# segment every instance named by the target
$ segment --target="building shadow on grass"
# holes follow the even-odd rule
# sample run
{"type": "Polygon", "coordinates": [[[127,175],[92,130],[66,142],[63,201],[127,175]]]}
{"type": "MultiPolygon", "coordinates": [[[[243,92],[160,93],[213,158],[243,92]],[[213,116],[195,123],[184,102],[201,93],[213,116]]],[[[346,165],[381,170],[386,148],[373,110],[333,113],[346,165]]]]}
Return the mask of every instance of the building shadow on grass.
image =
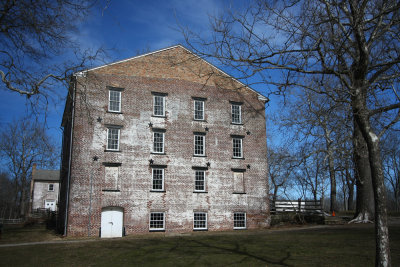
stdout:
{"type": "Polygon", "coordinates": [[[291,258],[291,254],[288,250],[285,255],[280,258],[263,255],[259,253],[250,252],[246,245],[236,240],[227,240],[222,243],[218,240],[177,238],[171,241],[166,247],[166,252],[169,257],[177,259],[185,259],[186,264],[196,266],[205,264],[210,265],[219,265],[219,263],[225,265],[245,265],[249,264],[252,265],[256,263],[259,264],[282,266],[293,266],[286,262],[291,258]]]}
{"type": "Polygon", "coordinates": [[[285,256],[281,259],[278,260],[274,259],[264,256],[259,256],[248,252],[245,246],[241,248],[241,246],[238,241],[230,244],[236,246],[233,248],[228,248],[220,246],[208,244],[204,242],[196,240],[191,240],[192,242],[202,246],[206,248],[214,250],[218,250],[233,254],[244,256],[239,262],[233,263],[231,264],[238,264],[242,263],[249,258],[257,260],[263,262],[267,264],[272,264],[284,266],[292,266],[292,265],[285,263],[289,258],[290,260],[291,255],[289,251],[286,252],[286,256],[285,256]]]}

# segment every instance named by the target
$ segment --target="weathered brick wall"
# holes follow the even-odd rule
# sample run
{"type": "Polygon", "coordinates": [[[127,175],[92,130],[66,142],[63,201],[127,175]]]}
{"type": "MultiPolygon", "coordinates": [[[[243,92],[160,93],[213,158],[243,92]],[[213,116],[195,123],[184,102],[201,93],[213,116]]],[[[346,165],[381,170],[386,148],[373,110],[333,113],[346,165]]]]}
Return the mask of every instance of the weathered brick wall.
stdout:
{"type": "Polygon", "coordinates": [[[89,214],[89,205],[91,200],[90,231],[92,235],[99,235],[102,207],[115,206],[124,208],[124,224],[127,234],[149,231],[149,211],[164,211],[166,216],[166,232],[176,232],[193,231],[193,211],[206,211],[208,215],[208,231],[233,229],[233,212],[242,211],[247,213],[247,228],[265,227],[269,225],[269,218],[265,121],[264,103],[258,99],[258,94],[246,88],[224,75],[207,76],[217,71],[208,64],[193,58],[185,49],[177,48],[101,68],[88,72],[87,76],[78,78],[75,108],[73,149],[68,227],[68,235],[84,235],[88,234],[89,214]],[[105,167],[103,163],[120,163],[118,186],[119,192],[104,192],[105,167]],[[150,159],[157,165],[167,165],[165,172],[165,192],[150,192],[152,179],[150,159]],[[106,136],[108,124],[122,126],[120,134],[120,152],[106,152],[106,136]],[[108,108],[108,85],[123,88],[121,114],[107,112],[108,108]],[[165,155],[152,154],[152,129],[149,124],[154,128],[165,129],[165,155]],[[210,166],[206,172],[206,193],[194,193],[194,166],[206,167],[209,161],[210,166]],[[166,93],[166,118],[152,117],[153,103],[152,92],[166,93]],[[193,132],[204,132],[206,136],[206,157],[193,157],[193,132]],[[245,169],[245,194],[233,194],[233,177],[232,168],[245,169]],[[205,121],[193,121],[193,97],[208,98],[205,102],[205,121]],[[229,101],[243,102],[242,109],[243,125],[231,125],[231,105],[229,101]],[[242,135],[244,159],[232,159],[232,135],[242,135]],[[92,193],[90,198],[90,181],[92,181],[92,193]],[[92,160],[96,156],[98,161],[92,160]]]}

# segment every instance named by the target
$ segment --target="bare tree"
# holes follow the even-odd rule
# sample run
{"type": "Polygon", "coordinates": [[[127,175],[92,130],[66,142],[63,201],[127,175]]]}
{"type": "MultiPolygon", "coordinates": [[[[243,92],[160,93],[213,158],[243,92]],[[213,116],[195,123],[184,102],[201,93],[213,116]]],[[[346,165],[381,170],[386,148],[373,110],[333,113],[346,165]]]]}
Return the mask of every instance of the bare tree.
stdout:
{"type": "MultiPolygon", "coordinates": [[[[290,111],[285,116],[285,112],[281,119],[283,126],[288,127],[288,131],[293,131],[299,140],[309,147],[309,155],[304,157],[310,156],[313,154],[320,154],[324,160],[323,162],[328,170],[330,179],[330,212],[336,211],[336,192],[337,188],[336,169],[338,169],[334,166],[338,164],[337,156],[341,147],[341,143],[344,142],[347,135],[343,135],[348,123],[345,114],[346,107],[340,103],[336,103],[330,99],[317,94],[311,91],[305,91],[294,94],[293,100],[288,100],[290,104],[290,111]]],[[[316,83],[315,87],[320,86],[316,83]]]]}
{"type": "Polygon", "coordinates": [[[340,174],[342,182],[343,198],[344,203],[343,204],[345,210],[353,211],[355,210],[354,201],[354,193],[355,193],[354,189],[356,181],[356,178],[354,174],[354,167],[352,143],[351,135],[351,131],[346,127],[344,132],[342,132],[343,141],[340,146],[339,152],[337,154],[337,165],[338,165],[337,169],[340,174]]]}
{"type": "Polygon", "coordinates": [[[393,201],[393,207],[396,211],[400,211],[400,139],[397,132],[391,134],[384,140],[383,147],[382,156],[383,160],[384,172],[387,184],[388,184],[393,201]]]}
{"type": "Polygon", "coordinates": [[[323,200],[325,199],[326,182],[328,175],[328,166],[324,161],[324,157],[322,152],[312,152],[311,154],[305,144],[297,154],[297,159],[300,163],[299,167],[296,172],[296,176],[295,180],[297,184],[301,189],[302,194],[304,199],[311,198],[316,202],[319,198],[323,200]]]}
{"type": "Polygon", "coordinates": [[[242,73],[244,78],[256,75],[268,84],[275,85],[278,92],[296,86],[311,90],[337,101],[346,101],[350,104],[352,118],[366,145],[371,173],[375,204],[376,242],[376,266],[391,266],[387,219],[386,196],[379,140],[386,130],[400,119],[400,94],[398,90],[400,59],[400,2],[395,0],[365,1],[352,0],[340,1],[335,0],[289,1],[256,1],[254,6],[250,7],[243,12],[229,12],[213,21],[212,26],[214,33],[212,40],[203,41],[188,31],[185,32],[188,43],[197,53],[212,57],[242,73]],[[382,131],[377,133],[371,124],[371,119],[378,114],[393,111],[397,110],[389,122],[382,127],[382,131]],[[340,86],[331,91],[327,91],[308,87],[309,83],[304,83],[304,76],[312,76],[315,81],[324,84],[333,81],[340,86]]]}
{"type": "Polygon", "coordinates": [[[34,107],[41,103],[47,104],[50,97],[65,96],[66,90],[61,92],[54,90],[62,85],[68,86],[70,75],[89,66],[102,55],[103,50],[99,49],[94,51],[82,50],[77,37],[77,27],[88,15],[90,11],[96,4],[97,0],[17,0],[5,0],[0,2],[0,73],[1,79],[0,88],[16,92],[29,98],[34,107]]]}
{"type": "Polygon", "coordinates": [[[29,189],[32,167],[35,162],[42,167],[53,167],[58,165],[59,157],[55,146],[52,142],[50,137],[46,134],[45,129],[36,122],[32,121],[28,118],[25,118],[8,125],[1,130],[0,135],[0,154],[3,161],[7,163],[8,170],[12,177],[13,187],[13,196],[14,206],[19,208],[19,216],[24,217],[26,210],[26,204],[28,200],[29,189]]]}
{"type": "Polygon", "coordinates": [[[295,162],[294,157],[290,153],[290,152],[284,149],[276,149],[272,147],[269,147],[268,152],[268,166],[270,182],[272,186],[271,190],[272,192],[272,200],[274,204],[278,197],[282,195],[281,191],[285,192],[287,187],[289,186],[292,175],[297,166],[297,162],[295,162]]]}
{"type": "Polygon", "coordinates": [[[14,198],[13,193],[13,185],[11,180],[9,176],[6,172],[1,172],[0,175],[0,218],[13,218],[14,213],[15,209],[14,204],[12,200],[14,198]]]}

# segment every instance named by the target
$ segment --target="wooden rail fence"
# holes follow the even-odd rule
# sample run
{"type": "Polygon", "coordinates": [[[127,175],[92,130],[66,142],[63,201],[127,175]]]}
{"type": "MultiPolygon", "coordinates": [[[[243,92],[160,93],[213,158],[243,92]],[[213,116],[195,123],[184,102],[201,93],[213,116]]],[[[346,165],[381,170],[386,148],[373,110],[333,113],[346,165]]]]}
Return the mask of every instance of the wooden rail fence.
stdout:
{"type": "Polygon", "coordinates": [[[315,201],[313,200],[304,200],[298,199],[300,200],[276,200],[275,202],[271,201],[271,213],[295,212],[306,213],[323,213],[322,205],[322,201],[320,200],[315,201]]]}

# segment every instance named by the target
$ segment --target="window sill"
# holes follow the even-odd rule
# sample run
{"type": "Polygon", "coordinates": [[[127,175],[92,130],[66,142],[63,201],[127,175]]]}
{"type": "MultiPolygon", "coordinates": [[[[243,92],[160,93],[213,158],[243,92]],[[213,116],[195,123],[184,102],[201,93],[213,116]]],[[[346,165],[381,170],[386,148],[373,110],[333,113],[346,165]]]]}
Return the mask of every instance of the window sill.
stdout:
{"type": "Polygon", "coordinates": [[[193,229],[193,231],[208,231],[208,229],[206,228],[204,229],[193,229]]]}
{"type": "Polygon", "coordinates": [[[124,114],[120,111],[113,111],[107,110],[107,113],[118,114],[124,114]]]}
{"type": "Polygon", "coordinates": [[[200,122],[208,122],[204,119],[193,119],[193,121],[200,122]]]}
{"type": "Polygon", "coordinates": [[[208,156],[204,155],[193,155],[193,157],[203,157],[204,158],[208,156]]]}
{"type": "Polygon", "coordinates": [[[246,192],[232,192],[232,194],[246,194],[246,192]]]}
{"type": "Polygon", "coordinates": [[[231,122],[231,125],[238,125],[241,126],[239,125],[243,126],[245,124],[241,123],[237,123],[231,122]]]}
{"type": "Polygon", "coordinates": [[[101,191],[106,192],[120,192],[120,190],[118,189],[104,189],[101,191]]]}
{"type": "Polygon", "coordinates": [[[103,151],[105,152],[123,152],[120,150],[110,150],[106,149],[106,150],[103,151]]]}
{"type": "Polygon", "coordinates": [[[166,118],[166,116],[164,115],[154,115],[153,113],[152,117],[159,118],[166,118]]]}
{"type": "Polygon", "coordinates": [[[232,159],[234,159],[245,160],[245,158],[244,157],[238,158],[240,157],[232,157],[232,159]]]}
{"type": "Polygon", "coordinates": [[[149,229],[149,232],[165,232],[165,229],[149,229]]]}
{"type": "Polygon", "coordinates": [[[156,155],[166,155],[166,153],[165,152],[161,153],[157,152],[151,152],[151,154],[156,155]]]}
{"type": "Polygon", "coordinates": [[[150,190],[150,192],[159,193],[164,193],[167,191],[163,190],[150,190]]]}
{"type": "Polygon", "coordinates": [[[208,193],[208,191],[193,191],[193,193],[208,193]]]}
{"type": "Polygon", "coordinates": [[[235,227],[232,229],[237,230],[247,230],[247,228],[246,227],[242,228],[235,228],[235,227]]]}

